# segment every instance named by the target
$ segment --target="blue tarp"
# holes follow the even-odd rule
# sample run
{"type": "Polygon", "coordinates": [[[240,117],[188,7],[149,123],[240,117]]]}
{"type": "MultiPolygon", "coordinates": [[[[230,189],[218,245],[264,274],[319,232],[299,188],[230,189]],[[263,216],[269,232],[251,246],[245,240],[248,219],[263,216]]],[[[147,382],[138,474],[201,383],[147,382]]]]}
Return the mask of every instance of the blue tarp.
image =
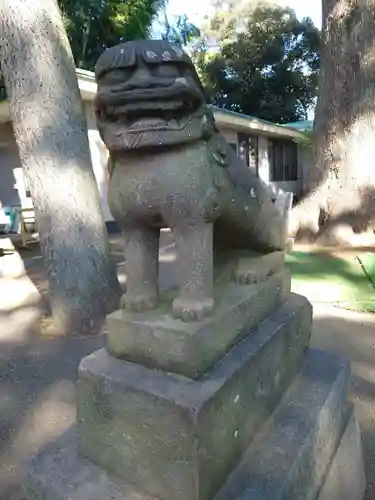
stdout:
{"type": "Polygon", "coordinates": [[[4,206],[5,207],[0,207],[0,231],[4,233],[19,233],[20,219],[19,213],[17,208],[4,206]]]}

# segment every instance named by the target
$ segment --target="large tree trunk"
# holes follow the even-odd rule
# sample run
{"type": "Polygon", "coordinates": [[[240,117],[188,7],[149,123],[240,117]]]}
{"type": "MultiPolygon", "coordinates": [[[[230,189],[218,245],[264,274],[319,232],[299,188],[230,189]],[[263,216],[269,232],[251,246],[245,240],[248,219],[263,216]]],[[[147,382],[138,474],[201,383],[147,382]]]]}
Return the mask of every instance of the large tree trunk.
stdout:
{"type": "Polygon", "coordinates": [[[375,221],[375,37],[375,0],[323,0],[323,44],[319,92],[314,128],[314,165],[311,170],[310,183],[310,194],[295,209],[293,215],[293,232],[300,236],[308,235],[326,244],[351,243],[359,240],[354,236],[371,228],[375,221]]]}
{"type": "Polygon", "coordinates": [[[56,0],[1,0],[0,15],[0,50],[1,64],[11,111],[11,116],[22,165],[26,174],[35,208],[42,254],[49,278],[51,307],[55,324],[64,332],[93,333],[99,329],[105,315],[117,306],[120,291],[114,262],[110,256],[105,226],[100,206],[99,195],[92,168],[85,119],[73,59],[56,0]]]}

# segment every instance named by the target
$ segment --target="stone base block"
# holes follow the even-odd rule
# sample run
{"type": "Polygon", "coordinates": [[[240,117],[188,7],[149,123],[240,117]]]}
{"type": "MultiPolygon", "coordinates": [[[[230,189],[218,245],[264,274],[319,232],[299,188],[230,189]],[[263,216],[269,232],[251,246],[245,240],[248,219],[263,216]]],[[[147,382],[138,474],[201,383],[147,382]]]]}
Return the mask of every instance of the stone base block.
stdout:
{"type": "MultiPolygon", "coordinates": [[[[351,408],[346,401],[349,372],[347,364],[330,355],[311,350],[301,372],[296,378],[277,409],[264,426],[250,446],[239,466],[230,476],[222,490],[216,495],[215,500],[266,500],[275,499],[302,500],[362,500],[365,486],[361,445],[357,424],[351,408]]],[[[157,498],[115,476],[110,476],[103,470],[81,456],[78,451],[77,436],[74,430],[65,435],[56,443],[48,447],[31,462],[21,500],[157,500],[157,498]]],[[[187,498],[191,500],[196,497],[188,497],[182,490],[175,493],[174,499],[187,498]]],[[[143,467],[144,463],[139,463],[137,467],[143,467]]]]}
{"type": "Polygon", "coordinates": [[[196,380],[174,374],[153,370],[112,357],[103,349],[84,359],[80,365],[78,387],[78,422],[82,453],[109,472],[137,483],[152,494],[165,500],[209,500],[218,491],[226,477],[237,464],[258,429],[275,408],[302,363],[310,338],[312,308],[306,298],[291,294],[290,299],[281,306],[279,310],[228,352],[209,373],[196,380]]]}
{"type": "Polygon", "coordinates": [[[31,463],[29,469],[19,500],[158,500],[135,487],[126,483],[117,478],[109,476],[104,470],[81,457],[79,453],[76,429],[72,429],[61,437],[57,442],[49,446],[37,457],[31,463]]]}
{"type": "Polygon", "coordinates": [[[290,274],[286,269],[267,278],[264,282],[251,285],[242,285],[232,282],[215,285],[215,308],[213,316],[199,322],[188,323],[172,318],[171,304],[177,292],[171,290],[161,295],[159,308],[145,313],[130,312],[123,310],[116,311],[107,317],[108,343],[108,351],[113,356],[137,363],[150,368],[158,368],[193,378],[197,378],[208,369],[253,328],[258,326],[263,319],[271,314],[287,296],[290,289],[290,274]]]}
{"type": "Polygon", "coordinates": [[[277,409],[258,434],[241,461],[215,499],[220,500],[236,499],[240,500],[259,500],[282,499],[295,500],[338,499],[336,479],[338,474],[347,473],[349,481],[353,481],[353,493],[352,500],[362,500],[364,492],[363,467],[360,438],[351,406],[347,401],[349,370],[347,363],[341,361],[332,355],[317,351],[310,351],[305,366],[286,394],[277,409]],[[348,452],[348,440],[354,448],[345,459],[354,461],[351,465],[341,456],[348,452]],[[360,472],[359,478],[353,476],[360,472]]]}

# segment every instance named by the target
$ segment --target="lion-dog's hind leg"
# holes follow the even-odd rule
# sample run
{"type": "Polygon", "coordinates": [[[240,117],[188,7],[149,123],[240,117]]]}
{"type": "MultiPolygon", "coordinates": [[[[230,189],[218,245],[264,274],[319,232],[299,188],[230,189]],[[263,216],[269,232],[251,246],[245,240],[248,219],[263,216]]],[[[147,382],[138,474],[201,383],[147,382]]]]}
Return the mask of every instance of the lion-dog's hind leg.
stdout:
{"type": "Polygon", "coordinates": [[[121,303],[121,307],[128,310],[142,312],[152,309],[156,306],[158,298],[158,258],[160,229],[152,228],[145,226],[128,224],[122,228],[125,241],[125,255],[127,270],[127,292],[122,296],[121,303]]]}

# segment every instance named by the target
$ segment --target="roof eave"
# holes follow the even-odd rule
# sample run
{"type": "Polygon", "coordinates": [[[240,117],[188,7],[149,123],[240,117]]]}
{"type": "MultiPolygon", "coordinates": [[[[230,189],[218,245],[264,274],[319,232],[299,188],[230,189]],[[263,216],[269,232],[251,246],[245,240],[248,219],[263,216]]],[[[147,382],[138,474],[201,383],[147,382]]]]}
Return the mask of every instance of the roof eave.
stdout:
{"type": "Polygon", "coordinates": [[[270,136],[297,139],[301,138],[303,134],[296,130],[286,128],[278,125],[265,122],[252,117],[240,116],[235,114],[231,115],[215,107],[214,112],[215,120],[217,124],[223,126],[247,133],[249,134],[254,133],[270,136]]]}

